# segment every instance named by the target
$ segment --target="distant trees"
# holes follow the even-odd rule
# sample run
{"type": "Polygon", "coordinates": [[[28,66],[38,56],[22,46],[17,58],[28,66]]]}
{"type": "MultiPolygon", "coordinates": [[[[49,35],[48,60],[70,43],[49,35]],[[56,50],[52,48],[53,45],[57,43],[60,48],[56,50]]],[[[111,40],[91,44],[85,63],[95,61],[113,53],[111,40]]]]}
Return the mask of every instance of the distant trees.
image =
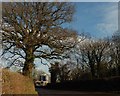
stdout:
{"type": "Polygon", "coordinates": [[[120,39],[120,35],[117,31],[113,36],[112,38],[108,39],[93,40],[85,41],[79,46],[80,50],[78,51],[81,57],[81,59],[79,63],[81,64],[81,61],[84,66],[89,66],[85,68],[91,69],[90,70],[92,77],[93,78],[101,78],[113,76],[119,76],[120,66],[119,68],[120,61],[119,63],[120,59],[119,61],[120,54],[119,54],[120,52],[119,47],[120,49],[120,45],[119,41],[120,39]]]}
{"type": "Polygon", "coordinates": [[[51,74],[51,83],[54,84],[56,83],[60,69],[59,71],[59,62],[55,62],[55,64],[51,64],[51,66],[49,70],[51,74]]]}
{"type": "MultiPolygon", "coordinates": [[[[55,78],[55,83],[56,81],[63,82],[69,80],[77,80],[86,79],[107,78],[113,76],[119,76],[119,42],[116,42],[116,39],[120,39],[118,37],[114,37],[117,35],[113,35],[113,38],[97,39],[98,40],[89,39],[87,38],[82,41],[78,43],[70,50],[66,52],[66,56],[68,57],[67,62],[68,63],[61,63],[65,61],[64,60],[61,62],[57,62],[57,67],[53,67],[55,68],[53,72],[54,73],[56,77],[55,78]]],[[[55,62],[54,66],[56,64],[55,62]]],[[[51,76],[53,76],[52,73],[51,76]]],[[[117,36],[119,36],[118,34],[117,36]]]]}
{"type": "Polygon", "coordinates": [[[23,74],[27,76],[31,77],[32,70],[34,67],[34,62],[35,58],[44,59],[51,59],[62,58],[62,55],[61,55],[64,51],[69,49],[74,46],[75,43],[76,33],[75,31],[62,28],[61,25],[64,23],[69,22],[72,20],[72,16],[74,12],[74,8],[73,4],[69,3],[61,2],[46,2],[48,3],[42,2],[21,2],[7,3],[7,2],[2,4],[2,35],[3,47],[4,51],[3,53],[7,60],[11,60],[12,62],[9,66],[9,67],[13,65],[19,65],[24,68],[23,69],[23,74]],[[9,57],[8,55],[4,54],[9,54],[9,57]]]}
{"type": "Polygon", "coordinates": [[[94,44],[93,42],[87,42],[85,43],[80,46],[80,50],[82,58],[82,62],[85,64],[86,64],[90,67],[90,71],[92,75],[93,79],[95,76],[95,51],[93,43],[94,44]]]}
{"type": "Polygon", "coordinates": [[[95,52],[94,53],[96,64],[97,72],[97,76],[99,79],[101,72],[101,65],[105,60],[106,57],[105,56],[107,53],[109,46],[109,41],[107,41],[103,40],[105,41],[101,40],[103,41],[100,40],[94,44],[95,52]]]}
{"type": "Polygon", "coordinates": [[[69,64],[65,63],[67,64],[65,64],[58,62],[53,63],[55,64],[51,64],[51,66],[49,70],[51,74],[51,83],[53,83],[53,84],[57,82],[57,81],[62,82],[67,81],[65,80],[69,80],[69,73],[70,71],[69,64]]]}
{"type": "Polygon", "coordinates": [[[112,41],[113,39],[113,47],[112,48],[114,49],[112,50],[113,52],[112,51],[113,55],[112,53],[113,57],[112,59],[114,59],[114,62],[112,63],[115,63],[117,72],[117,76],[118,74],[120,77],[120,32],[118,30],[113,36],[112,41]]]}
{"type": "Polygon", "coordinates": [[[80,46],[80,50],[82,57],[82,61],[86,63],[90,68],[90,72],[91,72],[93,78],[97,77],[95,76],[99,77],[100,73],[100,70],[101,64],[104,59],[104,57],[108,48],[109,44],[109,42],[101,40],[97,40],[99,41],[90,41],[86,42],[80,46]]]}
{"type": "Polygon", "coordinates": [[[69,80],[70,76],[69,77],[70,73],[69,75],[70,71],[69,64],[67,63],[64,64],[60,63],[59,66],[59,72],[58,77],[60,82],[65,82],[63,81],[69,80]]]}

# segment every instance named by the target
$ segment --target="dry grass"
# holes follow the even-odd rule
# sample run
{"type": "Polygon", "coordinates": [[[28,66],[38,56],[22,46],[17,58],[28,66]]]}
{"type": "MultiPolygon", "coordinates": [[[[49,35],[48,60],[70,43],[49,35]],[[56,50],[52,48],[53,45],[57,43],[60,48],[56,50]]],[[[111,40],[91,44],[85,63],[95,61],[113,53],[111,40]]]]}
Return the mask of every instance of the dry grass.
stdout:
{"type": "Polygon", "coordinates": [[[37,94],[37,92],[35,90],[34,85],[31,79],[20,74],[18,73],[8,71],[10,70],[5,70],[5,68],[2,72],[2,77],[3,81],[2,86],[2,94],[37,94]]]}

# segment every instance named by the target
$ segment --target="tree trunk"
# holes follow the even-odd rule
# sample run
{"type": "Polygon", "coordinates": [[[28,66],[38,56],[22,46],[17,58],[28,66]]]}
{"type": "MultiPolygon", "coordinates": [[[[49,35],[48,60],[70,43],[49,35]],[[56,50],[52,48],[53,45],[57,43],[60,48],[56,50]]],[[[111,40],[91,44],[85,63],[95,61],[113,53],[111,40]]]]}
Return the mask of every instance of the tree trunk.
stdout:
{"type": "Polygon", "coordinates": [[[100,78],[100,62],[97,62],[97,78],[100,78]]]}
{"type": "Polygon", "coordinates": [[[90,66],[92,77],[93,80],[95,77],[95,71],[94,64],[92,63],[90,63],[90,66]]]}
{"type": "MultiPolygon", "coordinates": [[[[118,55],[118,76],[120,76],[120,52],[118,55]]],[[[119,51],[120,51],[120,50],[119,49],[119,51]]]]}
{"type": "Polygon", "coordinates": [[[54,70],[52,70],[51,73],[51,83],[54,84],[56,83],[57,75],[56,71],[54,70]]]}
{"type": "Polygon", "coordinates": [[[119,72],[117,72],[118,74],[116,75],[120,76],[120,65],[118,65],[117,71],[119,72]]]}
{"type": "Polygon", "coordinates": [[[34,57],[33,48],[28,48],[26,51],[26,57],[23,69],[23,75],[27,76],[31,78],[32,76],[32,70],[34,67],[34,63],[33,65],[34,61],[34,57]]]}

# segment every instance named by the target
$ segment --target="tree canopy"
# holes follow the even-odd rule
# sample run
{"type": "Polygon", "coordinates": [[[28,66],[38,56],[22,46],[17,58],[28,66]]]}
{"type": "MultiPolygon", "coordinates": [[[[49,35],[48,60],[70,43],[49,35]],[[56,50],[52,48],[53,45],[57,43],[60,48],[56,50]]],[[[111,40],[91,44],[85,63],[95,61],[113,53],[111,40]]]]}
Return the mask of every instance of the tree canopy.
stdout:
{"type": "Polygon", "coordinates": [[[35,58],[46,59],[61,58],[62,56],[61,54],[66,50],[74,46],[75,43],[76,33],[75,31],[63,28],[60,26],[64,23],[69,22],[72,20],[72,16],[74,12],[74,8],[73,4],[69,3],[61,2],[18,2],[20,3],[13,2],[15,3],[3,3],[2,18],[2,31],[3,47],[4,51],[3,53],[4,55],[10,53],[8,54],[10,55],[5,57],[12,59],[13,58],[11,65],[15,64],[22,59],[24,59],[24,62],[20,65],[23,66],[23,74],[29,76],[31,75],[31,72],[34,65],[33,63],[34,63],[35,58]]]}

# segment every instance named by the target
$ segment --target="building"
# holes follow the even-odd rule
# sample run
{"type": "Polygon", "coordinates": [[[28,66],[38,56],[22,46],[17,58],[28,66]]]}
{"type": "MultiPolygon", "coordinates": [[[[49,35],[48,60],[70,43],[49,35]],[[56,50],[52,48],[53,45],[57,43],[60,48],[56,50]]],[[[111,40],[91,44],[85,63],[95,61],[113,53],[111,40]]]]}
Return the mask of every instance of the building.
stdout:
{"type": "Polygon", "coordinates": [[[36,80],[35,83],[36,86],[44,86],[48,84],[49,82],[50,84],[50,75],[45,73],[42,73],[41,75],[40,73],[39,80],[36,80]]]}

